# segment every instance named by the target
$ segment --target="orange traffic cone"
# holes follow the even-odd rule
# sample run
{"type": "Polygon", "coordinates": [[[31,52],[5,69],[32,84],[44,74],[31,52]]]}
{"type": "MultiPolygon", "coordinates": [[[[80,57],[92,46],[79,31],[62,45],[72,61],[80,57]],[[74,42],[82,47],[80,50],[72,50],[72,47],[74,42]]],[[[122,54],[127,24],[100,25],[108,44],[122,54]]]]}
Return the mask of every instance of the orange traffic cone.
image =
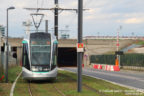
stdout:
{"type": "Polygon", "coordinates": [[[116,66],[119,66],[119,60],[120,59],[116,58],[115,63],[116,66]]]}

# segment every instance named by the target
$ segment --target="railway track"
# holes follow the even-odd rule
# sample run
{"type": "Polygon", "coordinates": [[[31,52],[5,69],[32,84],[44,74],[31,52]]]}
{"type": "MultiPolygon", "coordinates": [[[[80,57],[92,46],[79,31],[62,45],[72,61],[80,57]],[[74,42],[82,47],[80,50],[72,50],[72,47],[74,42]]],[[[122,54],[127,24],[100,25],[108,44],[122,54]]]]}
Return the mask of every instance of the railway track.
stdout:
{"type": "Polygon", "coordinates": [[[100,90],[96,90],[96,89],[89,86],[85,84],[83,84],[84,87],[88,89],[97,93],[101,96],[110,96],[106,94],[103,94],[105,93],[98,91],[100,90]]]}
{"type": "Polygon", "coordinates": [[[34,96],[32,93],[31,87],[30,83],[32,82],[30,80],[28,83],[28,89],[30,96],[34,96]]]}
{"type": "Polygon", "coordinates": [[[59,90],[56,86],[52,84],[53,88],[62,96],[66,96],[63,92],[59,90]]]}
{"type": "MultiPolygon", "coordinates": [[[[53,90],[58,94],[56,95],[63,96],[67,96],[54,84],[56,83],[52,82],[48,85],[47,86],[47,81],[46,84],[42,85],[46,88],[50,86],[52,86],[53,90]]],[[[102,92],[101,92],[98,90],[84,83],[82,84],[83,86],[84,87],[89,90],[97,93],[98,94],[100,95],[98,96],[111,96],[106,94],[102,92]]],[[[32,91],[31,81],[29,81],[28,84],[28,89],[30,96],[34,96],[34,93],[32,91]]],[[[62,76],[66,78],[70,78],[72,81],[77,82],[77,80],[73,78],[72,79],[69,75],[61,74],[62,76]]],[[[41,82],[40,81],[40,83],[41,83],[41,82]]]]}
{"type": "MultiPolygon", "coordinates": [[[[57,93],[61,96],[67,96],[60,90],[52,83],[51,85],[57,93]]],[[[28,84],[28,89],[30,96],[34,96],[32,91],[31,88],[31,81],[29,81],[28,84]]]]}
{"type": "MultiPolygon", "coordinates": [[[[82,85],[86,88],[92,91],[97,93],[101,96],[110,96],[106,94],[102,92],[101,92],[98,90],[92,87],[91,87],[88,85],[84,83],[82,85]]],[[[62,75],[68,78],[72,78],[70,79],[76,82],[77,80],[73,78],[69,77],[71,76],[65,75],[64,74],[62,75]]]]}

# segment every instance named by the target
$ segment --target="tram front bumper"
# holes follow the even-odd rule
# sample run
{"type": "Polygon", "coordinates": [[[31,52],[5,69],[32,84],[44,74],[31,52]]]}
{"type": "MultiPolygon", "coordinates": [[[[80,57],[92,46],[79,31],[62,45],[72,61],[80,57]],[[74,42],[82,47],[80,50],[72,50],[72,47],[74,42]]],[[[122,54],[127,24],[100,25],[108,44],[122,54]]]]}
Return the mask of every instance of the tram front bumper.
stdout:
{"type": "Polygon", "coordinates": [[[24,79],[29,80],[46,80],[53,79],[57,77],[57,68],[54,69],[48,72],[33,72],[29,70],[27,70],[27,69],[23,67],[22,70],[22,75],[24,79]]]}

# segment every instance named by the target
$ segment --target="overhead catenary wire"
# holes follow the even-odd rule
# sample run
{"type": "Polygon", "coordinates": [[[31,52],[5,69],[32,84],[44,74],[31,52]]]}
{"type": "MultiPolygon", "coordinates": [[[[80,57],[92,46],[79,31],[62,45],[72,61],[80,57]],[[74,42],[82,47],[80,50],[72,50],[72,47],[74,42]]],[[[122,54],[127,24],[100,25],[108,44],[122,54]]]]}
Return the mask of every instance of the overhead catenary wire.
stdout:
{"type": "Polygon", "coordinates": [[[39,0],[37,0],[37,7],[38,9],[39,0]]]}
{"type": "Polygon", "coordinates": [[[41,8],[43,8],[44,2],[44,0],[42,0],[41,4],[41,8]]]}
{"type": "MultiPolygon", "coordinates": [[[[65,25],[69,25],[73,22],[74,22],[78,14],[77,13],[71,18],[73,19],[69,19],[68,23],[65,25]]],[[[91,4],[93,0],[87,0],[86,2],[85,0],[84,8],[85,8],[90,4],[91,4]]]]}
{"type": "Polygon", "coordinates": [[[85,0],[84,7],[85,8],[92,3],[93,0],[87,0],[86,2],[85,0]]]}
{"type": "MultiPolygon", "coordinates": [[[[31,10],[36,10],[38,12],[42,10],[54,10],[56,8],[39,8],[39,0],[37,0],[37,8],[26,8],[24,9],[31,10]]],[[[77,9],[70,9],[62,8],[58,8],[60,12],[58,13],[61,14],[59,13],[63,11],[76,11],[77,13],[77,9]]],[[[73,21],[73,18],[70,20],[70,22],[73,21]]],[[[75,18],[76,18],[77,14],[73,17],[75,18]]],[[[42,2],[43,4],[43,0],[42,1],[41,5],[43,5],[42,2]]],[[[83,10],[88,10],[86,9],[85,9],[83,10]]],[[[69,23],[68,25],[70,25],[69,23]]]]}
{"type": "Polygon", "coordinates": [[[69,21],[68,19],[66,26],[67,25],[73,24],[71,23],[74,22],[76,20],[77,14],[75,14],[71,17],[70,17],[69,21]]]}

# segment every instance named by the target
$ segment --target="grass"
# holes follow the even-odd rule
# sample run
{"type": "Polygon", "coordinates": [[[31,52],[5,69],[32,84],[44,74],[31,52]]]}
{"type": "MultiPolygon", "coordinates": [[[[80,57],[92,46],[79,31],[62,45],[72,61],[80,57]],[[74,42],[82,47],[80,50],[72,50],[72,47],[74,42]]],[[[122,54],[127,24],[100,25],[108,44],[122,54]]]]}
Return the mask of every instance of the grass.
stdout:
{"type": "Polygon", "coordinates": [[[18,75],[21,71],[21,67],[19,66],[15,67],[13,67],[9,68],[8,79],[9,77],[9,83],[13,83],[18,75]]]}
{"type": "Polygon", "coordinates": [[[136,44],[140,45],[144,45],[144,41],[137,41],[136,44]]]}
{"type": "Polygon", "coordinates": [[[17,66],[13,66],[15,67],[10,67],[8,73],[8,81],[10,82],[6,83],[4,81],[6,80],[3,80],[2,84],[1,82],[0,85],[0,96],[9,96],[10,91],[12,84],[20,72],[21,71],[21,67],[17,66]]]}
{"type": "Polygon", "coordinates": [[[15,89],[14,96],[19,96],[20,93],[21,95],[22,96],[29,96],[28,86],[28,82],[22,79],[22,77],[20,77],[16,85],[15,89]]]}
{"type": "Polygon", "coordinates": [[[2,90],[4,89],[0,88],[0,92],[4,91],[2,90]]]}
{"type": "MultiPolygon", "coordinates": [[[[127,91],[131,91],[131,90],[128,89],[114,84],[112,84],[108,82],[102,80],[89,77],[85,76],[84,75],[82,79],[83,81],[82,92],[80,93],[77,92],[77,83],[76,81],[77,77],[75,73],[73,73],[65,71],[59,71],[57,80],[53,81],[32,82],[31,85],[32,92],[34,96],[61,96],[57,91],[56,93],[54,86],[61,91],[67,96],[131,96],[133,95],[131,94],[133,93],[129,93],[131,95],[127,95],[129,94],[127,93],[129,92],[124,92],[127,91]],[[89,88],[85,86],[89,86],[91,88],[89,88]]],[[[14,96],[19,96],[21,93],[21,96],[29,96],[28,88],[28,84],[27,81],[23,80],[21,76],[20,79],[19,79],[14,92],[14,96]]],[[[140,96],[144,96],[144,95],[138,95],[140,96]]],[[[132,91],[135,92],[136,93],[133,89],[132,91]]]]}

